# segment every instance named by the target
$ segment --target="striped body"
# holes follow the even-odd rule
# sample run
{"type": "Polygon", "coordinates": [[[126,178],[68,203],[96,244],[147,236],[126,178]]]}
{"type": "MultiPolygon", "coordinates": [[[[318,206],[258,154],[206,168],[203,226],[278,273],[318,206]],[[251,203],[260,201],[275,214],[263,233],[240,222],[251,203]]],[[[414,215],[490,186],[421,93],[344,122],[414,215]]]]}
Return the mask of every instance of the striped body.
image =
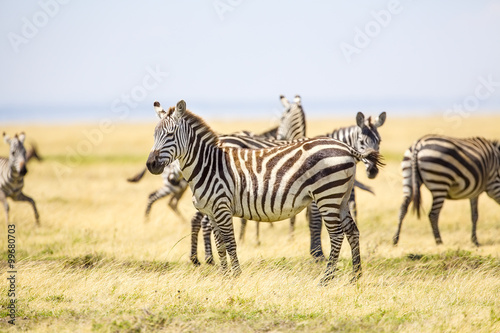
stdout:
{"type": "Polygon", "coordinates": [[[4,141],[10,145],[9,159],[0,157],[0,200],[4,205],[6,221],[9,225],[9,206],[6,198],[10,198],[15,201],[24,201],[31,204],[35,213],[36,223],[39,224],[39,217],[34,200],[30,197],[25,195],[22,191],[24,184],[24,177],[27,172],[26,165],[27,159],[24,144],[25,135],[22,133],[10,139],[4,132],[4,141]]]}
{"type": "Polygon", "coordinates": [[[232,217],[237,216],[258,221],[278,221],[295,215],[314,200],[317,204],[330,235],[332,250],[323,282],[330,280],[333,276],[345,231],[352,249],[353,267],[357,277],[361,271],[359,251],[359,232],[349,213],[347,202],[354,180],[356,159],[368,159],[377,164],[379,155],[372,153],[362,155],[350,147],[336,140],[324,138],[306,140],[278,147],[254,150],[235,148],[221,147],[215,134],[200,118],[185,110],[185,101],[180,101],[174,110],[164,111],[156,101],[155,108],[161,120],[155,130],[155,142],[147,162],[148,169],[153,173],[161,173],[165,166],[178,159],[183,174],[193,193],[193,204],[200,211],[208,216],[212,225],[223,270],[227,270],[226,250],[230,257],[234,273],[239,274],[241,270],[237,259],[232,217]]]}
{"type": "Polygon", "coordinates": [[[394,244],[398,243],[402,222],[407,212],[409,204],[413,201],[416,213],[420,217],[420,187],[423,183],[430,191],[432,195],[432,206],[429,217],[437,245],[442,243],[438,225],[439,214],[445,199],[457,200],[464,199],[470,199],[472,220],[472,241],[478,246],[476,228],[478,215],[477,208],[478,197],[481,193],[485,192],[498,203],[500,203],[500,146],[498,142],[478,137],[474,138],[462,139],[436,135],[427,135],[418,140],[405,152],[402,164],[404,200],[400,210],[398,228],[393,240],[394,244]]]}

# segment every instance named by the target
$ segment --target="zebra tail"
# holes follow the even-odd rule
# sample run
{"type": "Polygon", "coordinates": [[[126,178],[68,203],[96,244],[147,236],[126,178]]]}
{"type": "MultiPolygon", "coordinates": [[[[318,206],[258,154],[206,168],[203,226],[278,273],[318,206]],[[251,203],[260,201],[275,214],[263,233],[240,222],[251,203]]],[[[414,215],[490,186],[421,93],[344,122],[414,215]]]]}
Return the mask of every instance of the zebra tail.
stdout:
{"type": "Polygon", "coordinates": [[[414,144],[411,160],[411,180],[412,186],[413,208],[413,212],[416,213],[417,217],[420,218],[421,202],[420,183],[420,179],[418,167],[418,154],[417,143],[414,144]]]}
{"type": "Polygon", "coordinates": [[[355,181],[354,186],[359,188],[365,191],[369,192],[373,194],[375,194],[372,188],[372,187],[366,185],[360,182],[355,179],[355,181]]]}
{"type": "Polygon", "coordinates": [[[143,177],[146,171],[146,168],[143,169],[143,170],[134,176],[130,178],[127,179],[128,182],[135,182],[133,183],[140,181],[143,177]]]}

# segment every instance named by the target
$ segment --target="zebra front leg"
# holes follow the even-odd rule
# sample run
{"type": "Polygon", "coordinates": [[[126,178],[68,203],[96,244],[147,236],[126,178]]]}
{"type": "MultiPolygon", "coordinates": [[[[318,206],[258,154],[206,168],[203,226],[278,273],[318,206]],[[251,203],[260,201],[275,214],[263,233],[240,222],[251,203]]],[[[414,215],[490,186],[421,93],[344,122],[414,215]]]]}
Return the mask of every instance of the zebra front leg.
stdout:
{"type": "Polygon", "coordinates": [[[231,261],[233,276],[236,277],[241,274],[241,270],[238,259],[236,249],[236,243],[235,239],[231,213],[227,210],[224,210],[224,212],[219,213],[219,222],[217,223],[221,233],[222,239],[225,245],[224,248],[226,249],[231,261]]]}
{"type": "Polygon", "coordinates": [[[164,197],[168,194],[170,193],[163,191],[160,189],[156,191],[151,193],[148,198],[148,201],[145,213],[145,216],[144,223],[146,223],[149,221],[149,217],[152,206],[156,201],[164,197]]]}
{"type": "Polygon", "coordinates": [[[435,237],[436,244],[439,245],[443,243],[440,234],[438,224],[439,215],[443,205],[445,198],[445,194],[437,195],[433,192],[433,199],[432,206],[431,210],[429,214],[429,218],[431,225],[434,237],[435,237]]]}
{"type": "Polygon", "coordinates": [[[319,210],[315,202],[312,202],[307,208],[307,216],[309,224],[310,234],[311,239],[310,242],[310,253],[316,261],[320,261],[325,260],[325,257],[322,250],[321,240],[322,218],[319,210]]]}
{"type": "Polygon", "coordinates": [[[17,197],[17,199],[15,200],[20,201],[29,202],[33,208],[36,221],[36,225],[40,226],[39,215],[35,202],[32,198],[28,196],[23,193],[20,193],[17,197]]]}
{"type": "Polygon", "coordinates": [[[393,237],[393,244],[395,247],[398,243],[402,226],[403,220],[407,213],[408,207],[412,200],[411,196],[412,195],[408,193],[407,195],[406,193],[403,199],[403,202],[400,208],[398,226],[397,230],[394,236],[393,237]]]}
{"type": "Polygon", "coordinates": [[[212,251],[211,240],[211,236],[212,230],[210,220],[206,214],[201,221],[202,227],[203,237],[205,249],[205,262],[208,264],[212,265],[214,264],[214,260],[212,251]]]}
{"type": "Polygon", "coordinates": [[[201,227],[201,222],[204,216],[201,212],[197,211],[195,215],[193,217],[191,221],[191,246],[190,259],[193,264],[197,266],[201,265],[200,264],[200,263],[197,256],[197,252],[198,234],[201,227]]]}
{"type": "Polygon", "coordinates": [[[210,219],[211,224],[217,249],[217,250],[220,260],[221,266],[221,270],[222,274],[226,276],[227,275],[229,274],[227,258],[226,243],[224,235],[219,225],[211,218],[210,219]]]}
{"type": "Polygon", "coordinates": [[[476,246],[480,245],[477,239],[476,230],[477,226],[478,214],[478,197],[476,197],[470,199],[471,210],[472,228],[471,240],[476,246]]]}

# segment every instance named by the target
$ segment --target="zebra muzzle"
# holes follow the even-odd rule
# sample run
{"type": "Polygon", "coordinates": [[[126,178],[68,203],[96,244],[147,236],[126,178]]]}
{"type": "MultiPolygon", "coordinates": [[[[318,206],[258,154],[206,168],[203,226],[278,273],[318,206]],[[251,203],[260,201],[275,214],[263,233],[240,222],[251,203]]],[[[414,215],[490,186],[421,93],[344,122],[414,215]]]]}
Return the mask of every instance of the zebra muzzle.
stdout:
{"type": "Polygon", "coordinates": [[[159,155],[159,151],[157,150],[153,150],[149,155],[147,160],[146,165],[149,171],[153,174],[160,174],[162,173],[164,168],[158,160],[159,155]]]}

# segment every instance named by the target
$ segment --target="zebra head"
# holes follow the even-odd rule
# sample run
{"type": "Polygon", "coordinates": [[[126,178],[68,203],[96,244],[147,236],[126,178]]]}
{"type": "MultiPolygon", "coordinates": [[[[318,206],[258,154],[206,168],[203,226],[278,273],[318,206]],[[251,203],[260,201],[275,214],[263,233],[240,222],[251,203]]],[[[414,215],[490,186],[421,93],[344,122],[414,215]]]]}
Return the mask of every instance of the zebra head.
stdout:
{"type": "MultiPolygon", "coordinates": [[[[377,128],[383,125],[386,119],[386,112],[382,112],[375,120],[372,124],[371,117],[366,118],[362,112],[358,112],[356,118],[357,125],[354,132],[353,142],[354,146],[359,152],[363,153],[370,149],[379,152],[381,138],[378,132],[377,128]]],[[[367,176],[371,179],[375,178],[378,173],[378,169],[376,165],[372,163],[365,163],[367,176]]]]}
{"type": "Polygon", "coordinates": [[[11,139],[4,131],[3,136],[5,142],[10,145],[9,164],[13,173],[23,176],[27,173],[26,162],[26,151],[24,145],[25,135],[23,132],[18,135],[17,134],[11,139]]]}
{"type": "Polygon", "coordinates": [[[279,126],[277,130],[277,140],[287,140],[289,141],[305,137],[306,132],[305,121],[305,115],[301,103],[301,99],[299,95],[296,95],[292,104],[281,94],[280,99],[285,109],[281,118],[279,126]]]}
{"type": "Polygon", "coordinates": [[[183,122],[182,118],[186,110],[186,104],[184,100],[180,100],[177,104],[175,108],[170,108],[167,112],[163,109],[158,101],[154,101],[154,108],[160,120],[155,129],[154,136],[154,144],[147,161],[146,164],[149,171],[154,174],[161,174],[164,170],[165,166],[169,165],[181,155],[181,153],[185,147],[181,142],[185,142],[184,138],[178,134],[184,131],[177,131],[183,122]]]}

